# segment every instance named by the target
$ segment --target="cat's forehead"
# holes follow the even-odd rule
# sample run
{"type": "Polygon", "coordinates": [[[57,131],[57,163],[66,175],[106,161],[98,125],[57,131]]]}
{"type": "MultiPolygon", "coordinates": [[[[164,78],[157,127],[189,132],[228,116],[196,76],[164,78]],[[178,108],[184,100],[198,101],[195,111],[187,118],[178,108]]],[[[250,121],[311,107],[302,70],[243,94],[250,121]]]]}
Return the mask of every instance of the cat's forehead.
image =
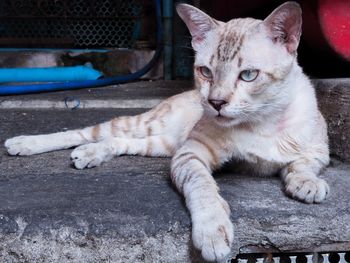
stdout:
{"type": "Polygon", "coordinates": [[[250,18],[236,18],[238,19],[233,19],[225,23],[221,23],[219,27],[219,31],[220,33],[223,37],[235,35],[237,36],[241,36],[245,34],[251,29],[255,27],[260,23],[263,21],[261,20],[250,18]]]}
{"type": "Polygon", "coordinates": [[[245,42],[249,41],[249,36],[254,30],[261,21],[256,19],[248,18],[242,19],[233,19],[226,23],[221,24],[218,29],[217,37],[218,39],[216,50],[212,55],[216,60],[226,62],[232,61],[237,55],[242,47],[245,43],[245,42]]]}

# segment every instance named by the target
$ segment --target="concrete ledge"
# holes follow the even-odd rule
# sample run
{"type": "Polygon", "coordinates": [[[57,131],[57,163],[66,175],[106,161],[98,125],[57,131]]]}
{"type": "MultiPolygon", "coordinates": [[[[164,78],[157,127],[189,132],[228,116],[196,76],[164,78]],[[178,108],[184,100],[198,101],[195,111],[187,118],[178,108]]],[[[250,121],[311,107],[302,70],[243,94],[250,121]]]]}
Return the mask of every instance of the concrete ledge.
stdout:
{"type": "Polygon", "coordinates": [[[65,109],[73,108],[79,104],[79,109],[100,108],[151,108],[166,98],[192,88],[191,82],[187,81],[143,81],[132,83],[98,88],[53,92],[49,93],[9,96],[0,96],[0,109],[65,109]]]}
{"type": "MultiPolygon", "coordinates": [[[[133,115],[146,111],[136,105],[132,109],[119,107],[70,110],[66,108],[54,109],[50,108],[34,109],[30,107],[3,107],[0,111],[0,207],[0,262],[197,262],[203,262],[197,251],[193,249],[190,237],[190,219],[182,199],[172,187],[169,178],[169,158],[118,157],[96,169],[78,170],[71,167],[68,150],[27,157],[8,157],[2,144],[5,139],[17,135],[46,133],[82,127],[105,121],[119,115],[133,115]]],[[[350,251],[350,209],[349,205],[350,165],[335,160],[322,176],[329,182],[332,193],[325,203],[317,205],[306,205],[284,196],[282,183],[276,178],[263,178],[244,176],[228,171],[215,176],[223,196],[228,201],[233,212],[231,218],[235,228],[233,255],[238,253],[300,251],[350,251]]],[[[143,82],[136,84],[120,86],[122,90],[111,88],[8,97],[0,97],[0,105],[15,101],[24,102],[37,101],[62,102],[66,97],[73,96],[90,103],[97,101],[116,101],[113,96],[131,101],[142,100],[137,94],[144,92],[145,100],[159,100],[190,87],[190,83],[182,82],[170,86],[165,82],[143,82]]],[[[315,80],[321,109],[328,121],[332,153],[339,159],[349,161],[349,108],[350,80],[315,80]]]]}
{"type": "MultiPolygon", "coordinates": [[[[70,172],[71,168],[65,166],[61,174],[42,172],[37,175],[1,183],[2,201],[0,223],[0,236],[1,244],[0,259],[4,262],[165,262],[203,262],[198,254],[193,250],[190,240],[190,220],[181,199],[169,185],[164,165],[163,175],[148,172],[147,175],[129,173],[106,171],[106,166],[94,172],[70,172]]],[[[324,204],[310,205],[301,204],[284,196],[279,181],[275,178],[262,178],[222,175],[217,178],[222,194],[229,202],[233,213],[232,218],[235,228],[235,242],[234,253],[301,251],[313,252],[318,251],[339,251],[350,250],[350,231],[348,223],[350,219],[349,199],[345,185],[349,184],[349,165],[330,168],[324,175],[330,183],[334,192],[324,204]]],[[[140,163],[151,165],[159,162],[159,160],[140,158],[124,158],[112,161],[111,166],[118,167],[134,164],[134,170],[141,169],[140,163]]],[[[69,152],[65,151],[56,157],[58,162],[66,159],[69,152]]]]}
{"type": "MultiPolygon", "coordinates": [[[[35,134],[75,128],[106,120],[113,116],[136,114],[145,109],[96,109],[94,110],[0,110],[0,120],[2,124],[0,138],[0,261],[9,262],[203,262],[197,251],[193,249],[190,239],[190,219],[182,199],[172,187],[169,178],[169,166],[170,162],[169,158],[118,157],[96,169],[78,170],[71,168],[68,150],[27,157],[8,157],[2,145],[5,138],[25,133],[35,134]]],[[[332,192],[326,203],[308,206],[284,196],[282,183],[276,178],[262,178],[242,176],[229,172],[215,176],[223,196],[229,203],[233,212],[231,218],[235,228],[235,242],[232,254],[273,251],[303,251],[350,250],[350,213],[348,189],[350,182],[350,165],[337,163],[327,169],[323,176],[329,182],[332,192]]]]}

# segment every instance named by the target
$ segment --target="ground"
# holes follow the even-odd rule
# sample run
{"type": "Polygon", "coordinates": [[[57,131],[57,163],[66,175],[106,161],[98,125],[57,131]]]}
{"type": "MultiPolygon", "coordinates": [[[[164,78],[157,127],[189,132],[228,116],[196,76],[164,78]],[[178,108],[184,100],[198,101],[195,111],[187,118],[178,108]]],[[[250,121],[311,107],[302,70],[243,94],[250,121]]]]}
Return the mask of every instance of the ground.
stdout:
{"type": "MultiPolygon", "coordinates": [[[[173,187],[169,178],[170,158],[120,157],[93,169],[75,170],[69,161],[70,150],[61,151],[26,157],[11,157],[7,155],[3,146],[4,140],[15,135],[44,133],[82,127],[104,121],[119,115],[130,115],[142,112],[161,99],[184,90],[191,85],[186,82],[152,82],[127,85],[98,89],[35,95],[4,97],[0,99],[0,262],[203,262],[199,254],[191,245],[190,234],[191,228],[189,215],[182,198],[173,187]],[[64,102],[66,97],[74,97],[75,102],[69,101],[67,109],[64,102]],[[31,106],[34,102],[43,107],[36,109],[31,106]],[[76,101],[80,101],[80,106],[72,111],[76,101]]],[[[285,197],[282,184],[278,178],[245,176],[226,171],[215,175],[222,195],[230,204],[235,232],[235,241],[231,254],[272,251],[341,251],[350,250],[350,196],[347,189],[350,184],[350,165],[335,159],[322,176],[331,186],[331,194],[323,204],[307,205],[285,197]]]]}

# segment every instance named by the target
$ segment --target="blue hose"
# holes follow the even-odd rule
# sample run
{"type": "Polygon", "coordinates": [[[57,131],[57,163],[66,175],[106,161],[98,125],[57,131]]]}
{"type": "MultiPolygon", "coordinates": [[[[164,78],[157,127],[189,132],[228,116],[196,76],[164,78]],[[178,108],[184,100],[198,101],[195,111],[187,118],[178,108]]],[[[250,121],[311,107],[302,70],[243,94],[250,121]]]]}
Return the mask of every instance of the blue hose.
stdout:
{"type": "Polygon", "coordinates": [[[126,75],[122,76],[108,77],[100,79],[94,80],[76,81],[56,83],[39,84],[21,85],[17,85],[13,86],[9,85],[5,86],[0,86],[0,95],[6,95],[25,94],[42,92],[49,91],[55,91],[71,89],[91,88],[96,87],[116,84],[120,84],[136,80],[147,73],[155,64],[159,58],[161,54],[162,48],[162,42],[163,36],[162,31],[161,0],[155,0],[156,9],[157,31],[157,47],[154,55],[150,61],[141,69],[133,73],[126,75]]]}
{"type": "Polygon", "coordinates": [[[102,77],[102,73],[90,67],[86,66],[75,66],[71,67],[58,67],[36,68],[0,68],[0,83],[13,82],[13,81],[20,82],[49,82],[70,81],[91,80],[95,80],[102,77]]]}

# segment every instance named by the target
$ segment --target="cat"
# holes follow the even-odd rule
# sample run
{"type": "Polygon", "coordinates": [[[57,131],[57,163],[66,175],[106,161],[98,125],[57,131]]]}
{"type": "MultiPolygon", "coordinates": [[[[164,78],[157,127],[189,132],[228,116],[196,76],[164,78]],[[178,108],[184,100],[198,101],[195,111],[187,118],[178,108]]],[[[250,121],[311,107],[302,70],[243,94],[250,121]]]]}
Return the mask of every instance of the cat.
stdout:
{"type": "Polygon", "coordinates": [[[326,124],[318,108],[313,86],[297,62],[297,48],[300,40],[302,19],[300,5],[294,2],[286,2],[273,11],[264,21],[250,18],[234,19],[226,23],[216,20],[193,6],[182,4],[177,5],[177,12],[187,26],[192,36],[192,45],[195,52],[194,74],[195,89],[174,96],[164,101],[150,111],[137,116],[116,118],[104,123],[82,129],[43,135],[14,137],[5,142],[9,155],[29,155],[78,146],[71,154],[72,161],[77,169],[89,168],[99,165],[115,156],[125,154],[149,156],[172,156],[171,169],[171,179],[184,198],[192,220],[192,237],[195,247],[200,250],[204,259],[211,261],[221,261],[229,255],[234,235],[233,226],[230,220],[230,206],[220,195],[211,173],[232,159],[246,161],[258,174],[271,174],[279,172],[284,183],[286,193],[292,197],[306,203],[318,203],[324,200],[329,192],[329,184],[317,176],[329,162],[328,136],[326,124]]]}

